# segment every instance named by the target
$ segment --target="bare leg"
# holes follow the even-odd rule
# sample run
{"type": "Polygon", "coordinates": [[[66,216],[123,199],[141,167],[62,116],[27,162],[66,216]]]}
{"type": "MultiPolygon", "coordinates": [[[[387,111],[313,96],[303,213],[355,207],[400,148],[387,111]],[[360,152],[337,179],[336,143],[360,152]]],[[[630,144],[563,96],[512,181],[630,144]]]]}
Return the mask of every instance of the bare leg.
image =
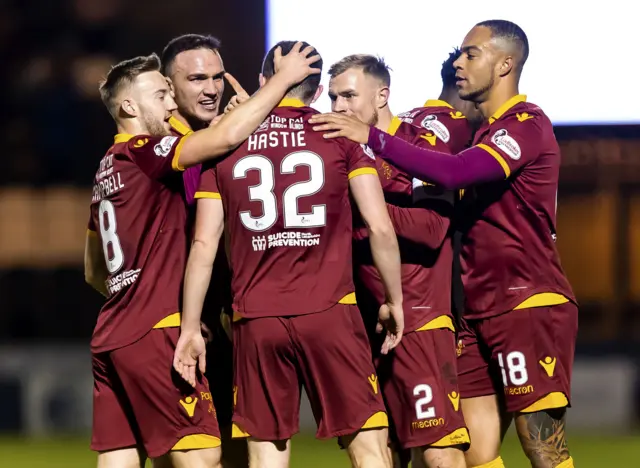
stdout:
{"type": "Polygon", "coordinates": [[[500,412],[496,395],[491,395],[480,397],[461,399],[461,405],[466,424],[470,433],[471,445],[469,449],[465,454],[466,462],[469,467],[474,467],[489,463],[499,457],[502,436],[500,412]]]}
{"type": "Polygon", "coordinates": [[[143,450],[135,447],[113,450],[99,453],[97,463],[97,468],[143,468],[146,460],[146,455],[143,450]]]}
{"type": "Polygon", "coordinates": [[[529,459],[533,468],[554,468],[570,458],[569,451],[565,436],[565,430],[566,408],[561,408],[529,413],[521,413],[516,416],[516,429],[524,452],[529,459]]]}
{"type": "Polygon", "coordinates": [[[342,437],[342,442],[348,453],[351,461],[352,467],[357,468],[391,468],[393,465],[391,453],[387,446],[388,436],[388,431],[386,427],[380,429],[362,430],[349,436],[342,437]]]}
{"type": "Polygon", "coordinates": [[[249,463],[249,468],[289,468],[291,440],[273,441],[265,441],[249,438],[248,441],[249,463]]]}

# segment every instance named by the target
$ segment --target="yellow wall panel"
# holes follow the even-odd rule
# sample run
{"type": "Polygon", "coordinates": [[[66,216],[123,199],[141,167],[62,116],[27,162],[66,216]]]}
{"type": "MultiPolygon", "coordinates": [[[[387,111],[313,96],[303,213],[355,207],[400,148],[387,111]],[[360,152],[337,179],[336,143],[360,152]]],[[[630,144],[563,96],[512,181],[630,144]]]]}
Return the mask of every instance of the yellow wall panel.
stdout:
{"type": "Polygon", "coordinates": [[[578,301],[608,301],[614,296],[614,272],[615,222],[615,199],[613,193],[601,192],[591,195],[564,196],[558,202],[558,238],[557,243],[563,267],[572,285],[578,301]]]}
{"type": "Polygon", "coordinates": [[[633,301],[640,302],[640,195],[634,195],[630,201],[630,207],[628,228],[629,248],[629,271],[630,275],[629,280],[629,292],[630,296],[633,301]]]}

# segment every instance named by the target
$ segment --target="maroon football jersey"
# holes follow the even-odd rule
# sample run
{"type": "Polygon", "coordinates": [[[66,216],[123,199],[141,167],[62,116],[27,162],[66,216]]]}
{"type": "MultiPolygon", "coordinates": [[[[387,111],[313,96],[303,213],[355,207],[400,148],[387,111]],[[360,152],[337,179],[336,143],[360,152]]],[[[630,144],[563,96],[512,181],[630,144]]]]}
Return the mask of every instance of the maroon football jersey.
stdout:
{"type": "Polygon", "coordinates": [[[352,215],[349,196],[348,180],[363,173],[376,174],[374,160],[366,154],[361,146],[344,139],[326,140],[308,124],[308,119],[318,112],[296,100],[286,99],[241,146],[213,168],[204,172],[197,198],[220,197],[224,206],[229,244],[234,312],[246,318],[301,315],[325,310],[339,302],[354,303],[352,269],[352,215]]]}
{"type": "Polygon", "coordinates": [[[103,248],[108,273],[107,286],[110,296],[100,311],[91,344],[93,352],[101,352],[125,346],[141,338],[162,319],[179,311],[182,279],[186,262],[187,246],[186,230],[187,214],[183,193],[182,168],[177,164],[182,140],[174,136],[156,137],[145,135],[117,135],[114,144],[102,159],[94,179],[89,228],[96,231],[103,248]]]}
{"type": "Polygon", "coordinates": [[[473,144],[489,152],[505,170],[505,180],[481,185],[465,191],[462,201],[462,215],[459,222],[462,233],[462,266],[466,300],[465,317],[473,319],[494,316],[513,309],[529,297],[544,292],[560,294],[575,302],[574,295],[562,269],[555,244],[557,195],[560,160],[560,152],[550,120],[538,106],[526,102],[526,96],[518,95],[508,101],[476,133],[473,144]]]}
{"type": "MultiPolygon", "coordinates": [[[[389,210],[398,238],[401,255],[401,267],[406,331],[416,330],[438,316],[450,315],[450,301],[452,248],[449,236],[445,237],[441,245],[435,250],[407,239],[403,232],[416,230],[426,236],[427,224],[440,221],[444,226],[444,231],[448,230],[449,220],[447,213],[441,214],[426,207],[407,209],[423,202],[423,196],[439,189],[411,177],[391,164],[377,157],[375,161],[387,203],[403,209],[404,215],[399,217],[399,210],[389,210]],[[434,220],[434,217],[446,217],[447,219],[434,220]]],[[[373,263],[369,245],[359,240],[355,244],[359,278],[363,284],[372,294],[379,305],[385,301],[384,287],[378,272],[373,263]]],[[[416,145],[448,153],[445,143],[432,133],[418,126],[403,122],[398,118],[394,118],[388,132],[416,145]]]]}
{"type": "Polygon", "coordinates": [[[473,136],[473,130],[471,124],[463,114],[455,109],[445,101],[439,100],[429,100],[421,107],[415,108],[410,111],[399,114],[398,117],[404,122],[422,127],[435,135],[446,144],[449,150],[450,154],[457,154],[467,148],[472,144],[473,136]]]}
{"type": "MultiPolygon", "coordinates": [[[[185,197],[188,204],[191,205],[195,202],[194,195],[198,188],[202,169],[202,165],[198,164],[199,165],[192,166],[186,169],[183,173],[183,177],[185,197]]],[[[193,132],[190,128],[175,117],[171,117],[169,122],[171,126],[171,131],[174,136],[183,137],[193,132]]]]}

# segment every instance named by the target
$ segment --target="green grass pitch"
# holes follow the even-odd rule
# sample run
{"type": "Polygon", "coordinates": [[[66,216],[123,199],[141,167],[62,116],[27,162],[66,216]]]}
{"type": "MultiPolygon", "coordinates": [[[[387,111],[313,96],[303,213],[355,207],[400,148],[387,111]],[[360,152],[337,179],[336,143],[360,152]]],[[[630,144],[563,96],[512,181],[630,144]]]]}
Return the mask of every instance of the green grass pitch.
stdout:
{"type": "MultiPolygon", "coordinates": [[[[88,448],[88,438],[23,439],[14,437],[1,437],[0,442],[0,466],[8,468],[86,468],[95,467],[96,456],[88,448]]],[[[604,467],[629,468],[640,466],[640,435],[621,435],[570,435],[569,442],[576,468],[600,468],[604,467]]],[[[296,468],[349,467],[346,455],[339,450],[334,441],[316,441],[311,436],[301,435],[293,439],[292,467],[296,468]]],[[[526,468],[530,466],[520,451],[517,440],[512,431],[505,442],[502,455],[507,468],[526,468]]]]}

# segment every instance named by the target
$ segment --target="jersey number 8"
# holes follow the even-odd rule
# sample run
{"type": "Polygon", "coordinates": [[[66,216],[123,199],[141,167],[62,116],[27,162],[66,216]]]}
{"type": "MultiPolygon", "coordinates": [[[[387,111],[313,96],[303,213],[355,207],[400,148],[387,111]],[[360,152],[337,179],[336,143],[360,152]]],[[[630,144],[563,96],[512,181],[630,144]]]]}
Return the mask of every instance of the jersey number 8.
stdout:
{"type": "Polygon", "coordinates": [[[99,226],[103,247],[104,257],[109,274],[115,274],[124,264],[124,256],[120,241],[116,231],[117,225],[115,211],[113,203],[108,200],[101,200],[99,207],[99,226]]]}
{"type": "MultiPolygon", "coordinates": [[[[294,174],[297,167],[303,165],[308,166],[310,175],[309,180],[295,183],[285,189],[282,198],[282,206],[285,228],[307,228],[320,227],[326,225],[326,205],[312,205],[310,213],[299,213],[298,200],[303,197],[314,195],[321,190],[325,183],[324,162],[318,154],[308,151],[298,151],[289,154],[283,158],[280,167],[280,174],[294,174]]],[[[238,160],[233,168],[233,179],[239,179],[246,178],[248,172],[252,170],[259,170],[260,178],[259,184],[249,187],[250,201],[259,201],[262,205],[262,215],[253,217],[250,211],[243,211],[239,213],[242,224],[249,230],[259,232],[267,230],[275,224],[278,218],[278,201],[274,193],[275,185],[275,169],[270,159],[261,155],[251,155],[238,160]]]]}

